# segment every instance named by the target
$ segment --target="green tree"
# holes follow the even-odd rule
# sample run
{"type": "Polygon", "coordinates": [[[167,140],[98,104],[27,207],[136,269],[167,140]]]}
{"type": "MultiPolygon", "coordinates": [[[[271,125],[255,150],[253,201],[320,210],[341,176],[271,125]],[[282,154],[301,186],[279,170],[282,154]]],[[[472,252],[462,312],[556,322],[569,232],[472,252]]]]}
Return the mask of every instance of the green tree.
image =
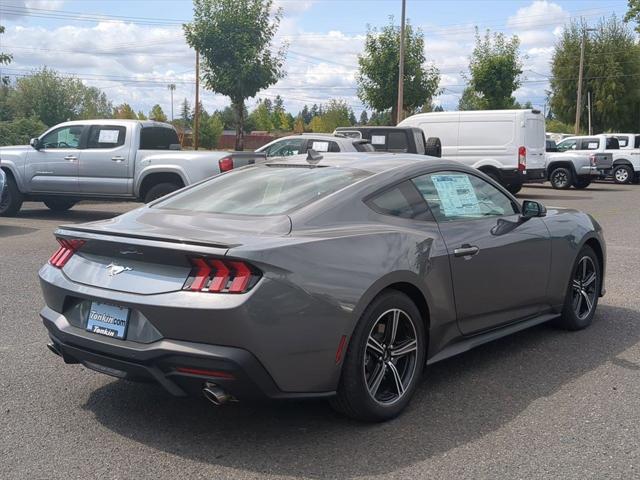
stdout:
{"type": "Polygon", "coordinates": [[[350,125],[348,126],[353,126],[357,124],[357,120],[355,116],[355,114],[351,108],[349,108],[349,121],[350,125]]]}
{"type": "Polygon", "coordinates": [[[49,126],[69,120],[111,116],[112,108],[105,95],[94,87],[87,87],[78,78],[62,76],[55,71],[45,67],[28,76],[20,78],[15,82],[15,87],[10,96],[9,103],[15,117],[36,117],[49,126]]]}
{"type": "Polygon", "coordinates": [[[489,109],[506,109],[515,107],[515,99],[512,93],[521,86],[522,64],[519,51],[520,41],[516,35],[508,39],[501,33],[491,34],[488,29],[482,38],[476,26],[476,45],[471,55],[469,69],[468,86],[463,93],[459,107],[462,110],[489,109]]]}
{"type": "Polygon", "coordinates": [[[304,123],[304,124],[308,124],[311,121],[312,117],[311,113],[308,106],[305,104],[302,109],[300,113],[300,117],[301,116],[304,123]]]}
{"type": "Polygon", "coordinates": [[[152,107],[152,109],[149,114],[149,119],[155,121],[162,122],[166,122],[167,118],[160,105],[158,104],[157,104],[152,107]]]}
{"type": "Polygon", "coordinates": [[[271,102],[267,99],[265,100],[259,99],[258,104],[254,110],[250,115],[256,130],[265,131],[269,132],[274,129],[273,118],[271,108],[271,102]]]}
{"type": "Polygon", "coordinates": [[[329,132],[329,129],[326,128],[323,120],[321,116],[314,116],[308,126],[309,130],[312,132],[329,132]]]}
{"type": "Polygon", "coordinates": [[[209,149],[217,147],[221,135],[224,129],[224,125],[222,120],[219,115],[215,114],[210,116],[204,112],[201,118],[200,135],[200,143],[202,147],[209,149]]]}
{"type": "Polygon", "coordinates": [[[272,42],[277,31],[281,17],[281,8],[272,12],[273,0],[194,0],[194,17],[192,22],[184,25],[187,43],[199,53],[203,60],[203,85],[210,90],[228,96],[236,113],[236,150],[243,150],[244,140],[245,99],[253,97],[261,90],[275,83],[284,76],[283,64],[285,56],[285,47],[274,53],[272,42]]]}
{"type": "MultiPolygon", "coordinates": [[[[0,51],[0,65],[6,65],[10,63],[11,63],[12,59],[13,58],[11,54],[8,54],[0,51]]],[[[7,85],[9,84],[9,76],[5,76],[0,79],[2,83],[2,84],[7,85]]],[[[5,27],[1,25],[0,26],[0,35],[4,33],[5,31],[5,27]]]]}
{"type": "Polygon", "coordinates": [[[138,121],[139,120],[145,120],[149,119],[147,117],[142,110],[139,110],[137,114],[138,121]]]}
{"type": "Polygon", "coordinates": [[[181,104],[180,111],[180,119],[183,127],[187,127],[191,126],[192,121],[193,117],[192,114],[191,107],[186,97],[183,101],[181,104]]]}
{"type": "MultiPolygon", "coordinates": [[[[395,26],[391,16],[389,24],[380,30],[368,27],[363,54],[358,57],[359,69],[356,78],[358,86],[358,97],[370,108],[379,111],[390,109],[394,124],[397,117],[397,92],[399,73],[399,52],[400,36],[399,27],[395,26]]],[[[412,111],[429,102],[433,96],[439,93],[438,87],[440,76],[436,66],[426,66],[424,51],[424,34],[407,23],[405,31],[405,53],[403,87],[403,110],[412,111]]]]}
{"type": "Polygon", "coordinates": [[[299,115],[296,119],[294,124],[293,131],[298,134],[303,133],[305,130],[305,124],[304,119],[302,115],[299,115]]]}
{"type": "Polygon", "coordinates": [[[367,125],[369,121],[368,114],[366,110],[363,110],[361,113],[359,123],[361,125],[367,125]]]}
{"type": "Polygon", "coordinates": [[[637,24],[635,28],[636,32],[640,33],[640,0],[628,0],[628,7],[629,9],[624,18],[624,21],[627,22],[633,21],[637,24]]]}
{"type": "Polygon", "coordinates": [[[630,27],[614,15],[609,18],[600,20],[594,33],[586,35],[585,31],[586,25],[574,22],[566,26],[553,54],[550,85],[550,105],[556,119],[567,124],[575,123],[578,69],[581,39],[585,35],[585,56],[581,107],[581,125],[588,125],[587,94],[591,93],[592,107],[592,123],[594,132],[613,131],[634,131],[639,129],[640,93],[637,84],[640,74],[640,48],[630,27]]]}
{"type": "Polygon", "coordinates": [[[113,116],[117,119],[138,119],[137,115],[131,106],[127,103],[122,103],[124,104],[119,105],[114,108],[113,116]]]}
{"type": "Polygon", "coordinates": [[[28,118],[21,118],[10,121],[0,121],[0,146],[11,145],[23,145],[28,144],[30,138],[36,137],[43,133],[49,127],[35,117],[30,117],[28,118]]]}

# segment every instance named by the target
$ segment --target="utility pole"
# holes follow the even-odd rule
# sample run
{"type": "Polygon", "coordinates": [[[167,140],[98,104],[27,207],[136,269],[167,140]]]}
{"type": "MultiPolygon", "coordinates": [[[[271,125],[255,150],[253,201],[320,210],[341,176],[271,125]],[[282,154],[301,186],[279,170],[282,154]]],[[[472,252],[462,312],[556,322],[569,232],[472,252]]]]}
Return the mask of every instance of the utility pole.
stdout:
{"type": "Polygon", "coordinates": [[[199,101],[199,53],[196,49],[196,72],[195,95],[194,122],[194,126],[193,130],[194,136],[194,149],[198,151],[199,143],[199,118],[200,114],[199,101]]]}
{"type": "Polygon", "coordinates": [[[577,90],[576,116],[575,119],[575,135],[579,135],[582,98],[582,85],[583,81],[584,59],[585,42],[587,33],[591,31],[596,31],[596,29],[590,28],[583,28],[583,33],[581,38],[580,49],[580,55],[579,70],[577,90]]]}
{"type": "Polygon", "coordinates": [[[169,91],[170,89],[171,97],[171,119],[172,123],[174,119],[174,102],[173,95],[174,97],[174,92],[176,89],[176,85],[174,84],[169,84],[168,87],[169,91]]]}
{"type": "Polygon", "coordinates": [[[400,29],[399,63],[398,93],[397,108],[397,113],[396,124],[400,123],[403,118],[403,92],[404,72],[405,38],[405,22],[406,4],[406,0],[402,0],[401,24],[400,29]]]}
{"type": "Polygon", "coordinates": [[[591,114],[591,93],[589,90],[588,95],[588,134],[591,135],[592,135],[592,131],[591,114]]]}

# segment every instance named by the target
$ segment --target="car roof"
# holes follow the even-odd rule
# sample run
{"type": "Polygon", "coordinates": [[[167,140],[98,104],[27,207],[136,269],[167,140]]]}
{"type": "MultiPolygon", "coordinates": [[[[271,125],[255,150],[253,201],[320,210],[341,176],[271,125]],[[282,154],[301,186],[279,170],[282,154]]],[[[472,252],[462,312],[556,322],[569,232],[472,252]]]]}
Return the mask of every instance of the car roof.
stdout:
{"type": "Polygon", "coordinates": [[[267,165],[277,165],[290,166],[297,165],[304,166],[315,165],[318,167],[333,167],[350,168],[368,171],[374,174],[393,169],[412,165],[429,163],[431,165],[436,166],[437,164],[462,166],[457,162],[447,161],[439,158],[423,155],[399,153],[369,152],[348,152],[330,153],[322,152],[320,160],[316,163],[307,160],[308,155],[304,154],[279,158],[265,163],[267,165]]]}
{"type": "Polygon", "coordinates": [[[173,126],[167,123],[150,120],[117,119],[93,119],[91,120],[77,120],[65,122],[55,125],[56,127],[70,125],[122,125],[139,124],[143,127],[156,127],[173,128],[173,126]]]}

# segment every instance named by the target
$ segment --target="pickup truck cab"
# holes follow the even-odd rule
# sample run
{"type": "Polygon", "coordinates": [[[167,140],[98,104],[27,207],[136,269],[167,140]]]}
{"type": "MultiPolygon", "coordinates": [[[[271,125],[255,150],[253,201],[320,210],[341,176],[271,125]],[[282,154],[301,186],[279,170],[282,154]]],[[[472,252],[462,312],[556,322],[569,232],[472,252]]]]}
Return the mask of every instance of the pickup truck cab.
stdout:
{"type": "Polygon", "coordinates": [[[603,135],[596,135],[592,136],[568,137],[557,144],[558,153],[547,153],[546,167],[548,179],[554,189],[567,189],[572,186],[578,189],[587,188],[594,179],[602,179],[611,173],[613,162],[612,151],[618,149],[618,143],[616,139],[610,139],[603,135]]]}
{"type": "Polygon", "coordinates": [[[1,168],[7,176],[7,189],[3,203],[0,207],[0,216],[11,216],[17,214],[24,200],[43,201],[47,207],[55,211],[67,210],[80,200],[90,199],[128,200],[149,202],[183,187],[220,173],[219,160],[227,152],[207,152],[181,151],[177,134],[173,126],[161,122],[129,120],[88,120],[67,122],[54,126],[39,137],[31,140],[30,145],[0,147],[1,168]]]}
{"type": "Polygon", "coordinates": [[[614,181],[619,184],[630,183],[640,183],[640,134],[621,134],[615,133],[613,134],[606,134],[607,137],[617,139],[619,144],[619,150],[612,151],[613,159],[613,165],[612,176],[614,181]]]}
{"type": "Polygon", "coordinates": [[[334,134],[339,134],[358,139],[365,139],[370,141],[373,148],[377,151],[396,153],[412,153],[437,157],[441,157],[442,151],[440,139],[435,137],[425,138],[425,134],[420,128],[414,127],[370,126],[364,126],[360,127],[339,127],[335,129],[334,134]]]}

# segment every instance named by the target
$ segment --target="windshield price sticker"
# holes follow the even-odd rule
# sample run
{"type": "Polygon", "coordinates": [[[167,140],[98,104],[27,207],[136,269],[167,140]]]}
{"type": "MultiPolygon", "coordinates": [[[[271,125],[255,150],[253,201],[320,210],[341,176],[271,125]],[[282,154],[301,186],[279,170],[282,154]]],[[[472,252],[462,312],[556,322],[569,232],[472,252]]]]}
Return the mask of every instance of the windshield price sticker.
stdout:
{"type": "Polygon", "coordinates": [[[98,143],[103,143],[114,144],[118,143],[119,130],[106,130],[102,129],[104,130],[100,130],[99,136],[98,143]]]}
{"type": "Polygon", "coordinates": [[[441,203],[441,209],[446,217],[476,215],[480,215],[480,206],[474,189],[471,183],[470,178],[466,175],[433,175],[432,179],[441,203]]]}

